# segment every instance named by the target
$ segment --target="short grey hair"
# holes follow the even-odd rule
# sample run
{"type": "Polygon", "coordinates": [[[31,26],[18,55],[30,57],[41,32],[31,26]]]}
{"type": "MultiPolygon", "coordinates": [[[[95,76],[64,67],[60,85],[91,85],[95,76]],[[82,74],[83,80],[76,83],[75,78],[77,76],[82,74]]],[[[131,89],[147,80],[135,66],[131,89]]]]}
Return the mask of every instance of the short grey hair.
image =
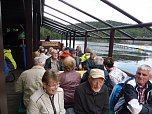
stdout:
{"type": "Polygon", "coordinates": [[[101,56],[96,56],[94,60],[95,65],[102,65],[104,60],[101,56]]]}
{"type": "MultiPolygon", "coordinates": [[[[143,64],[144,65],[140,65],[137,69],[137,71],[141,70],[145,70],[152,71],[152,69],[149,65],[143,64]]],[[[149,72],[149,75],[152,75],[152,73],[149,72]]]]}
{"type": "Polygon", "coordinates": [[[45,65],[46,59],[45,59],[41,57],[35,57],[34,60],[34,65],[36,65],[40,64],[41,65],[45,65]]]}

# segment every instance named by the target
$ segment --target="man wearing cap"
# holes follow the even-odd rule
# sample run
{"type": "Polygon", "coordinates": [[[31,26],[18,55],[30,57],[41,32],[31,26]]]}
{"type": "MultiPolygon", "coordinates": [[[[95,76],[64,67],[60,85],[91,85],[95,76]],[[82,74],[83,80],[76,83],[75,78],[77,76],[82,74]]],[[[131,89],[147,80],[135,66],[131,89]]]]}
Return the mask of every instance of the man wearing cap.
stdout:
{"type": "Polygon", "coordinates": [[[73,57],[74,58],[76,62],[76,66],[75,70],[79,70],[83,68],[82,67],[79,56],[76,56],[76,50],[73,48],[71,48],[70,51],[71,57],[73,57]]]}
{"type": "Polygon", "coordinates": [[[74,98],[75,103],[74,106],[74,110],[76,114],[109,114],[109,97],[108,88],[105,86],[104,81],[105,80],[104,71],[99,69],[91,69],[90,71],[90,75],[88,81],[85,82],[81,84],[76,88],[74,98]]]}

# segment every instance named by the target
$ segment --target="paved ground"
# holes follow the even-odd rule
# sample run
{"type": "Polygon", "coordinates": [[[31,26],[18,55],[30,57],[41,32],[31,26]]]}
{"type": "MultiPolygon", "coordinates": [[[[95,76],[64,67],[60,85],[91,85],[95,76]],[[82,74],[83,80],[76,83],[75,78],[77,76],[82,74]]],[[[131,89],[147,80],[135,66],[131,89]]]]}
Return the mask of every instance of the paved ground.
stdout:
{"type": "MultiPolygon", "coordinates": [[[[19,105],[21,96],[21,94],[15,92],[15,83],[16,81],[12,82],[6,82],[7,97],[8,109],[8,114],[18,114],[19,105]]],[[[23,70],[19,69],[15,71],[14,72],[16,80],[20,75],[23,70]]],[[[6,81],[7,79],[7,81],[12,79],[12,77],[7,78],[9,77],[7,77],[6,81]]]]}

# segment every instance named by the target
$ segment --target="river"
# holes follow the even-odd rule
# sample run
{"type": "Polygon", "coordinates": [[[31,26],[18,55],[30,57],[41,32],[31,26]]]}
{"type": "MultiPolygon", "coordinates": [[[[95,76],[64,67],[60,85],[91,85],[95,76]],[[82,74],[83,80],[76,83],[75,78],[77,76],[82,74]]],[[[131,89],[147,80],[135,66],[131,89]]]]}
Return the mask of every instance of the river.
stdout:
{"type": "MultiPolygon", "coordinates": [[[[114,46],[113,57],[115,61],[114,65],[121,69],[133,74],[135,74],[138,66],[144,64],[150,65],[152,68],[152,51],[151,53],[147,53],[137,49],[131,49],[119,47],[115,45],[114,46]]],[[[109,48],[108,43],[89,42],[88,41],[87,47],[91,49],[91,50],[96,52],[98,56],[107,57],[109,48]]],[[[77,45],[81,46],[83,52],[84,48],[84,41],[76,41],[75,44],[75,48],[77,45]]],[[[152,49],[152,46],[150,46],[150,49],[152,49]]],[[[65,44],[65,41],[62,42],[65,44]]],[[[143,47],[145,46],[140,46],[143,47]]]]}

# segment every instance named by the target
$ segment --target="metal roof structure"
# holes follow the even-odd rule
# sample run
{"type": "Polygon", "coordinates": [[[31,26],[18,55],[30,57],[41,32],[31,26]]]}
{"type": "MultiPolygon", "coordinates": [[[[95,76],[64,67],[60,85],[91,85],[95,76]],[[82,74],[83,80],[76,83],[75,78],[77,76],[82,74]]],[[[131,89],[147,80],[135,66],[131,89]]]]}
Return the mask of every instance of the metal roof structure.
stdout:
{"type": "MultiPolygon", "coordinates": [[[[152,22],[146,23],[146,24],[141,21],[132,15],[128,13],[122,9],[115,5],[110,2],[111,1],[105,0],[100,0],[101,2],[109,6],[120,13],[124,15],[136,23],[138,24],[131,25],[115,26],[105,21],[104,21],[97,17],[87,12],[82,9],[78,8],[78,6],[70,4],[71,3],[65,2],[69,0],[58,0],[58,3],[57,1],[54,3],[58,4],[55,6],[60,6],[56,8],[51,6],[51,1],[50,4],[44,4],[44,9],[48,9],[45,11],[44,12],[44,19],[47,16],[53,20],[49,22],[49,23],[53,23],[52,21],[56,21],[56,25],[58,22],[60,25],[60,22],[58,21],[62,21],[66,22],[66,24],[63,25],[66,26],[68,29],[67,23],[69,24],[74,25],[72,24],[74,23],[66,21],[62,15],[63,15],[69,18],[67,19],[70,20],[70,18],[89,27],[90,28],[89,30],[83,27],[83,30],[81,30],[81,36],[81,37],[85,37],[85,40],[87,40],[87,37],[91,36],[93,36],[89,34],[93,34],[94,39],[95,38],[99,38],[104,39],[102,35],[101,37],[101,34],[98,34],[99,31],[106,35],[108,37],[109,37],[108,39],[126,40],[140,40],[151,41],[151,39],[142,39],[136,38],[129,34],[123,31],[123,29],[138,28],[142,28],[144,27],[150,31],[152,31],[151,27],[150,29],[151,23],[152,22]],[[90,18],[94,19],[95,21],[100,22],[106,25],[108,27],[104,28],[98,28],[92,25],[87,23],[87,22],[82,21],[82,19],[80,19],[76,18],[75,14],[73,12],[73,15],[67,14],[67,13],[62,11],[62,7],[67,8],[65,7],[69,7],[89,17],[90,18]],[[112,30],[117,31],[124,35],[125,38],[117,38],[114,33],[114,36],[112,36],[108,33],[105,31],[110,30],[112,30]],[[60,13],[60,15],[61,17],[55,15],[53,14],[57,14],[54,12],[60,13]],[[60,7],[61,3],[63,5],[60,7]],[[112,37],[114,38],[111,38],[112,37]]],[[[77,37],[76,34],[79,33],[80,33],[79,30],[75,29],[76,24],[73,29],[73,31],[66,31],[67,32],[71,34],[75,34],[75,36],[71,35],[70,37],[77,37]]],[[[64,31],[60,31],[58,28],[57,32],[61,33],[66,35],[65,31],[64,31]]],[[[87,41],[85,41],[85,49],[87,46],[87,41]]],[[[44,22],[46,27],[47,26],[52,27],[48,24],[48,26],[44,21],[43,24],[44,22]]],[[[55,27],[51,29],[55,29],[53,30],[57,29],[55,27]]],[[[82,28],[80,25],[78,28],[82,28]]],[[[111,56],[112,56],[112,54],[108,54],[111,56]]],[[[112,53],[112,49],[111,52],[109,53],[112,53]]],[[[77,36],[80,37],[80,35],[77,36]]],[[[113,42],[115,40],[111,41],[113,42]]]]}
{"type": "MultiPolygon", "coordinates": [[[[106,0],[100,0],[100,2],[105,4],[116,10],[127,17],[136,22],[136,24],[120,26],[115,26],[110,24],[98,17],[92,14],[87,12],[75,5],[69,3],[64,0],[55,0],[63,6],[59,6],[60,10],[50,4],[45,3],[52,0],[1,0],[0,5],[0,62],[1,60],[0,69],[0,74],[1,72],[0,81],[0,114],[8,114],[5,81],[5,77],[3,69],[4,63],[3,64],[4,58],[3,49],[8,47],[12,49],[12,53],[16,56],[14,56],[19,67],[22,67],[23,59],[22,49],[26,46],[26,55],[24,59],[26,59],[26,69],[31,68],[32,64],[32,52],[37,49],[39,44],[40,38],[40,27],[42,26],[46,27],[51,30],[60,34],[65,35],[66,39],[70,38],[68,39],[75,41],[77,37],[84,37],[85,47],[87,47],[87,41],[88,37],[104,39],[102,35],[97,33],[100,31],[109,38],[109,55],[107,55],[112,57],[114,40],[118,38],[114,36],[116,30],[128,38],[118,39],[121,40],[131,40],[152,41],[152,39],[148,39],[144,38],[142,39],[136,38],[129,34],[123,31],[124,29],[135,28],[142,28],[144,27],[150,31],[152,31],[150,27],[152,26],[152,22],[144,23],[138,19],[128,13],[117,6],[106,0]],[[82,14],[91,19],[95,21],[101,22],[107,26],[106,28],[98,28],[86,22],[83,18],[74,17],[79,14],[82,14]],[[66,12],[64,12],[61,10],[67,7],[68,7],[74,10],[70,12],[73,14],[69,14],[66,12]],[[74,23],[70,20],[73,20],[78,23],[80,23],[90,28],[89,30],[83,26],[78,25],[74,23]],[[57,16],[53,11],[65,16],[69,19],[63,18],[61,16],[57,16]],[[22,39],[18,40],[18,39],[22,33],[24,34],[22,39]],[[48,9],[50,10],[45,10],[45,8],[48,9]],[[110,33],[107,32],[109,29],[110,33]],[[25,46],[21,46],[21,44],[25,46]]],[[[74,47],[74,42],[73,45],[74,47]]]]}
{"type": "MultiPolygon", "coordinates": [[[[67,13],[62,11],[62,8],[63,6],[60,7],[61,4],[60,3],[58,9],[51,6],[51,1],[50,4],[45,4],[44,7],[46,7],[47,10],[48,8],[48,12],[46,11],[45,10],[44,14],[47,14],[56,18],[60,18],[58,17],[53,15],[54,12],[55,11],[56,12],[60,13],[63,18],[62,14],[63,15],[68,16],[70,18],[74,19],[74,20],[84,24],[85,23],[81,20],[76,18],[75,14],[71,15],[67,14],[67,13]],[[55,10],[53,11],[51,10],[55,10]]],[[[57,0],[60,2],[66,7],[64,8],[69,7],[70,7],[78,11],[79,12],[84,14],[91,18],[92,18],[96,21],[100,22],[106,25],[108,26],[106,27],[112,27],[110,28],[115,27],[109,23],[108,23],[93,15],[79,8],[77,7],[79,6],[75,6],[67,2],[65,1],[67,0],[57,0]]],[[[106,0],[101,0],[101,2],[102,2],[113,8],[113,9],[118,11],[127,17],[134,21],[138,24],[142,24],[142,22],[138,19],[126,12],[110,2],[106,0]]],[[[132,39],[136,39],[134,37],[123,31],[119,29],[116,30],[128,37],[132,39]]],[[[92,25],[88,25],[90,27],[92,28],[90,29],[98,29],[92,25]]],[[[103,32],[108,36],[110,35],[104,31],[101,32],[103,32]]],[[[152,29],[147,27],[146,28],[151,31],[152,31],[152,29]]],[[[58,6],[58,2],[56,2],[57,5],[55,6],[58,6]]],[[[62,20],[62,18],[59,19],[62,20]]],[[[86,22],[85,24],[87,24],[86,22]]]]}

